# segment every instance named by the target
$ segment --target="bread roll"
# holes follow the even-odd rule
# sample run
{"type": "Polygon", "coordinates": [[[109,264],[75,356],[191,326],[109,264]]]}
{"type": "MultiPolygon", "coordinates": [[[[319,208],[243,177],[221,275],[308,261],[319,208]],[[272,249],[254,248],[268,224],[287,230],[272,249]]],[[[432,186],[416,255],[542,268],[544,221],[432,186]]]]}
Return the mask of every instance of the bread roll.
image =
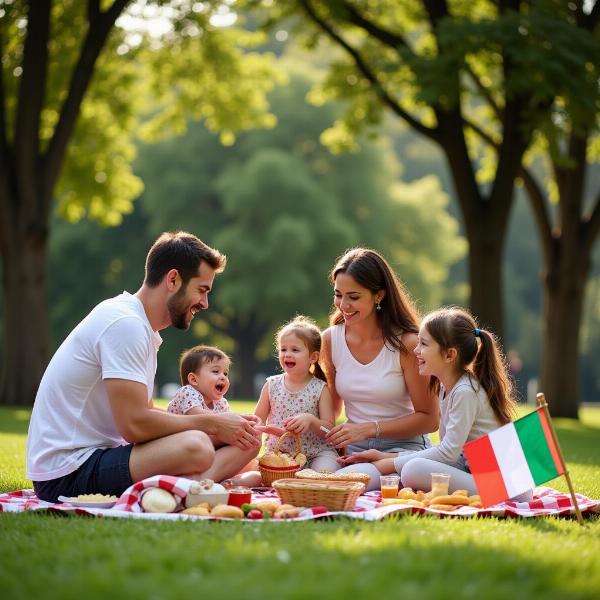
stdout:
{"type": "Polygon", "coordinates": [[[443,503],[433,503],[429,505],[429,508],[441,511],[444,511],[449,512],[454,510],[458,508],[458,505],[455,505],[443,503]]]}
{"type": "Polygon", "coordinates": [[[430,505],[436,504],[459,505],[468,505],[470,502],[468,497],[460,495],[441,495],[431,499],[430,505]]]}
{"type": "Polygon", "coordinates": [[[198,505],[194,505],[194,506],[187,508],[180,513],[198,516],[210,516],[210,509],[206,506],[198,505]]]}
{"type": "Polygon", "coordinates": [[[220,504],[211,509],[211,516],[218,517],[239,519],[244,518],[244,514],[241,508],[235,506],[220,504]]]}
{"type": "Polygon", "coordinates": [[[412,488],[408,487],[409,488],[402,488],[397,494],[399,498],[408,499],[418,500],[419,499],[417,495],[418,494],[414,492],[412,488]]]}
{"type": "Polygon", "coordinates": [[[171,493],[161,488],[149,488],[144,492],[140,502],[140,504],[144,512],[155,513],[169,513],[174,512],[177,506],[177,501],[171,493]]]}

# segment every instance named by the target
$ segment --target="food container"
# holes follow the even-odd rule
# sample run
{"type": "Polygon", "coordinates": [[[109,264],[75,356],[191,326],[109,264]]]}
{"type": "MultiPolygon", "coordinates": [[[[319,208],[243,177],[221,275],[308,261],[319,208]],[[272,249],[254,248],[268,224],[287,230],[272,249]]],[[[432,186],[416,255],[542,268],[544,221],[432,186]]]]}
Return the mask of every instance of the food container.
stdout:
{"type": "Polygon", "coordinates": [[[248,504],[251,503],[252,493],[250,489],[246,487],[240,486],[239,487],[229,488],[229,496],[227,504],[234,506],[240,507],[244,504],[248,504]]]}
{"type": "Polygon", "coordinates": [[[365,488],[365,484],[358,482],[297,479],[281,479],[272,483],[282,503],[297,506],[324,506],[331,511],[349,511],[353,509],[358,498],[365,488]]]}
{"type": "Polygon", "coordinates": [[[215,483],[211,480],[207,479],[201,481],[196,484],[192,485],[185,499],[185,507],[188,508],[202,503],[206,503],[211,507],[221,504],[227,504],[229,493],[221,484],[215,483]]]}
{"type": "MultiPolygon", "coordinates": [[[[259,458],[258,465],[261,476],[263,486],[272,486],[273,482],[279,479],[289,478],[293,478],[297,472],[301,469],[301,464],[294,463],[294,459],[288,455],[291,463],[287,466],[276,466],[270,465],[265,463],[267,455],[266,454],[259,458]]],[[[294,455],[301,454],[301,443],[298,435],[291,432],[285,432],[278,440],[273,451],[272,455],[281,456],[285,454],[280,451],[280,446],[284,439],[289,436],[293,439],[296,447],[294,455]]]]}

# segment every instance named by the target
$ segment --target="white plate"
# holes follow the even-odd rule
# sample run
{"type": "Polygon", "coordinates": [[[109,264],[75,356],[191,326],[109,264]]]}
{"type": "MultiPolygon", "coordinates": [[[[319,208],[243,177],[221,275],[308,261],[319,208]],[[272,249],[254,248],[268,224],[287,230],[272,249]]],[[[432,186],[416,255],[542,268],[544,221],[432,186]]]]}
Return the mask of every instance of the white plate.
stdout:
{"type": "Polygon", "coordinates": [[[86,508],[112,508],[116,503],[116,501],[79,501],[74,498],[63,496],[59,496],[58,500],[65,503],[71,504],[72,506],[86,508]]]}

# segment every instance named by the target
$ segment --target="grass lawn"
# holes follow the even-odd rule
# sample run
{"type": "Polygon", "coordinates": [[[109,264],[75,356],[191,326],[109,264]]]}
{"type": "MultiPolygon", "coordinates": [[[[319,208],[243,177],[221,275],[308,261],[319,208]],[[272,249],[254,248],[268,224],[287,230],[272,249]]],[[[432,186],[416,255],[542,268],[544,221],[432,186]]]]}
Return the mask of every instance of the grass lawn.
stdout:
{"type": "MultiPolygon", "coordinates": [[[[38,514],[0,514],[0,597],[8,599],[35,598],[78,599],[241,598],[245,599],[290,598],[408,597],[420,600],[458,598],[494,599],[499,598],[596,599],[600,598],[600,518],[587,519],[584,529],[574,520],[549,518],[530,520],[485,518],[468,520],[405,516],[371,524],[345,520],[298,523],[267,523],[147,522],[38,514]]],[[[581,422],[554,421],[576,490],[591,497],[600,498],[600,409],[584,408],[581,422]]],[[[0,492],[31,486],[24,477],[26,433],[29,415],[27,410],[0,408],[0,492]]],[[[234,403],[239,411],[250,412],[254,403],[234,403]]],[[[565,481],[559,478],[548,485],[567,491],[565,481]]]]}

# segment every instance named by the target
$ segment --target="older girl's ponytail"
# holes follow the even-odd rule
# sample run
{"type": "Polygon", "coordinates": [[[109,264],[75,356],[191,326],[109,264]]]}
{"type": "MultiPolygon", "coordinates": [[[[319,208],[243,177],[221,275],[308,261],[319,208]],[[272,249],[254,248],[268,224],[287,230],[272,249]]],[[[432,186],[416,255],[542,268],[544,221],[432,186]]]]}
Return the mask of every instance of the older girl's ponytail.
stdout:
{"type": "Polygon", "coordinates": [[[491,407],[499,421],[503,423],[509,423],[515,416],[515,405],[513,399],[513,387],[508,372],[506,361],[500,350],[498,340],[491,332],[478,328],[473,331],[480,340],[480,346],[476,355],[473,367],[474,374],[487,393],[491,407]]]}

